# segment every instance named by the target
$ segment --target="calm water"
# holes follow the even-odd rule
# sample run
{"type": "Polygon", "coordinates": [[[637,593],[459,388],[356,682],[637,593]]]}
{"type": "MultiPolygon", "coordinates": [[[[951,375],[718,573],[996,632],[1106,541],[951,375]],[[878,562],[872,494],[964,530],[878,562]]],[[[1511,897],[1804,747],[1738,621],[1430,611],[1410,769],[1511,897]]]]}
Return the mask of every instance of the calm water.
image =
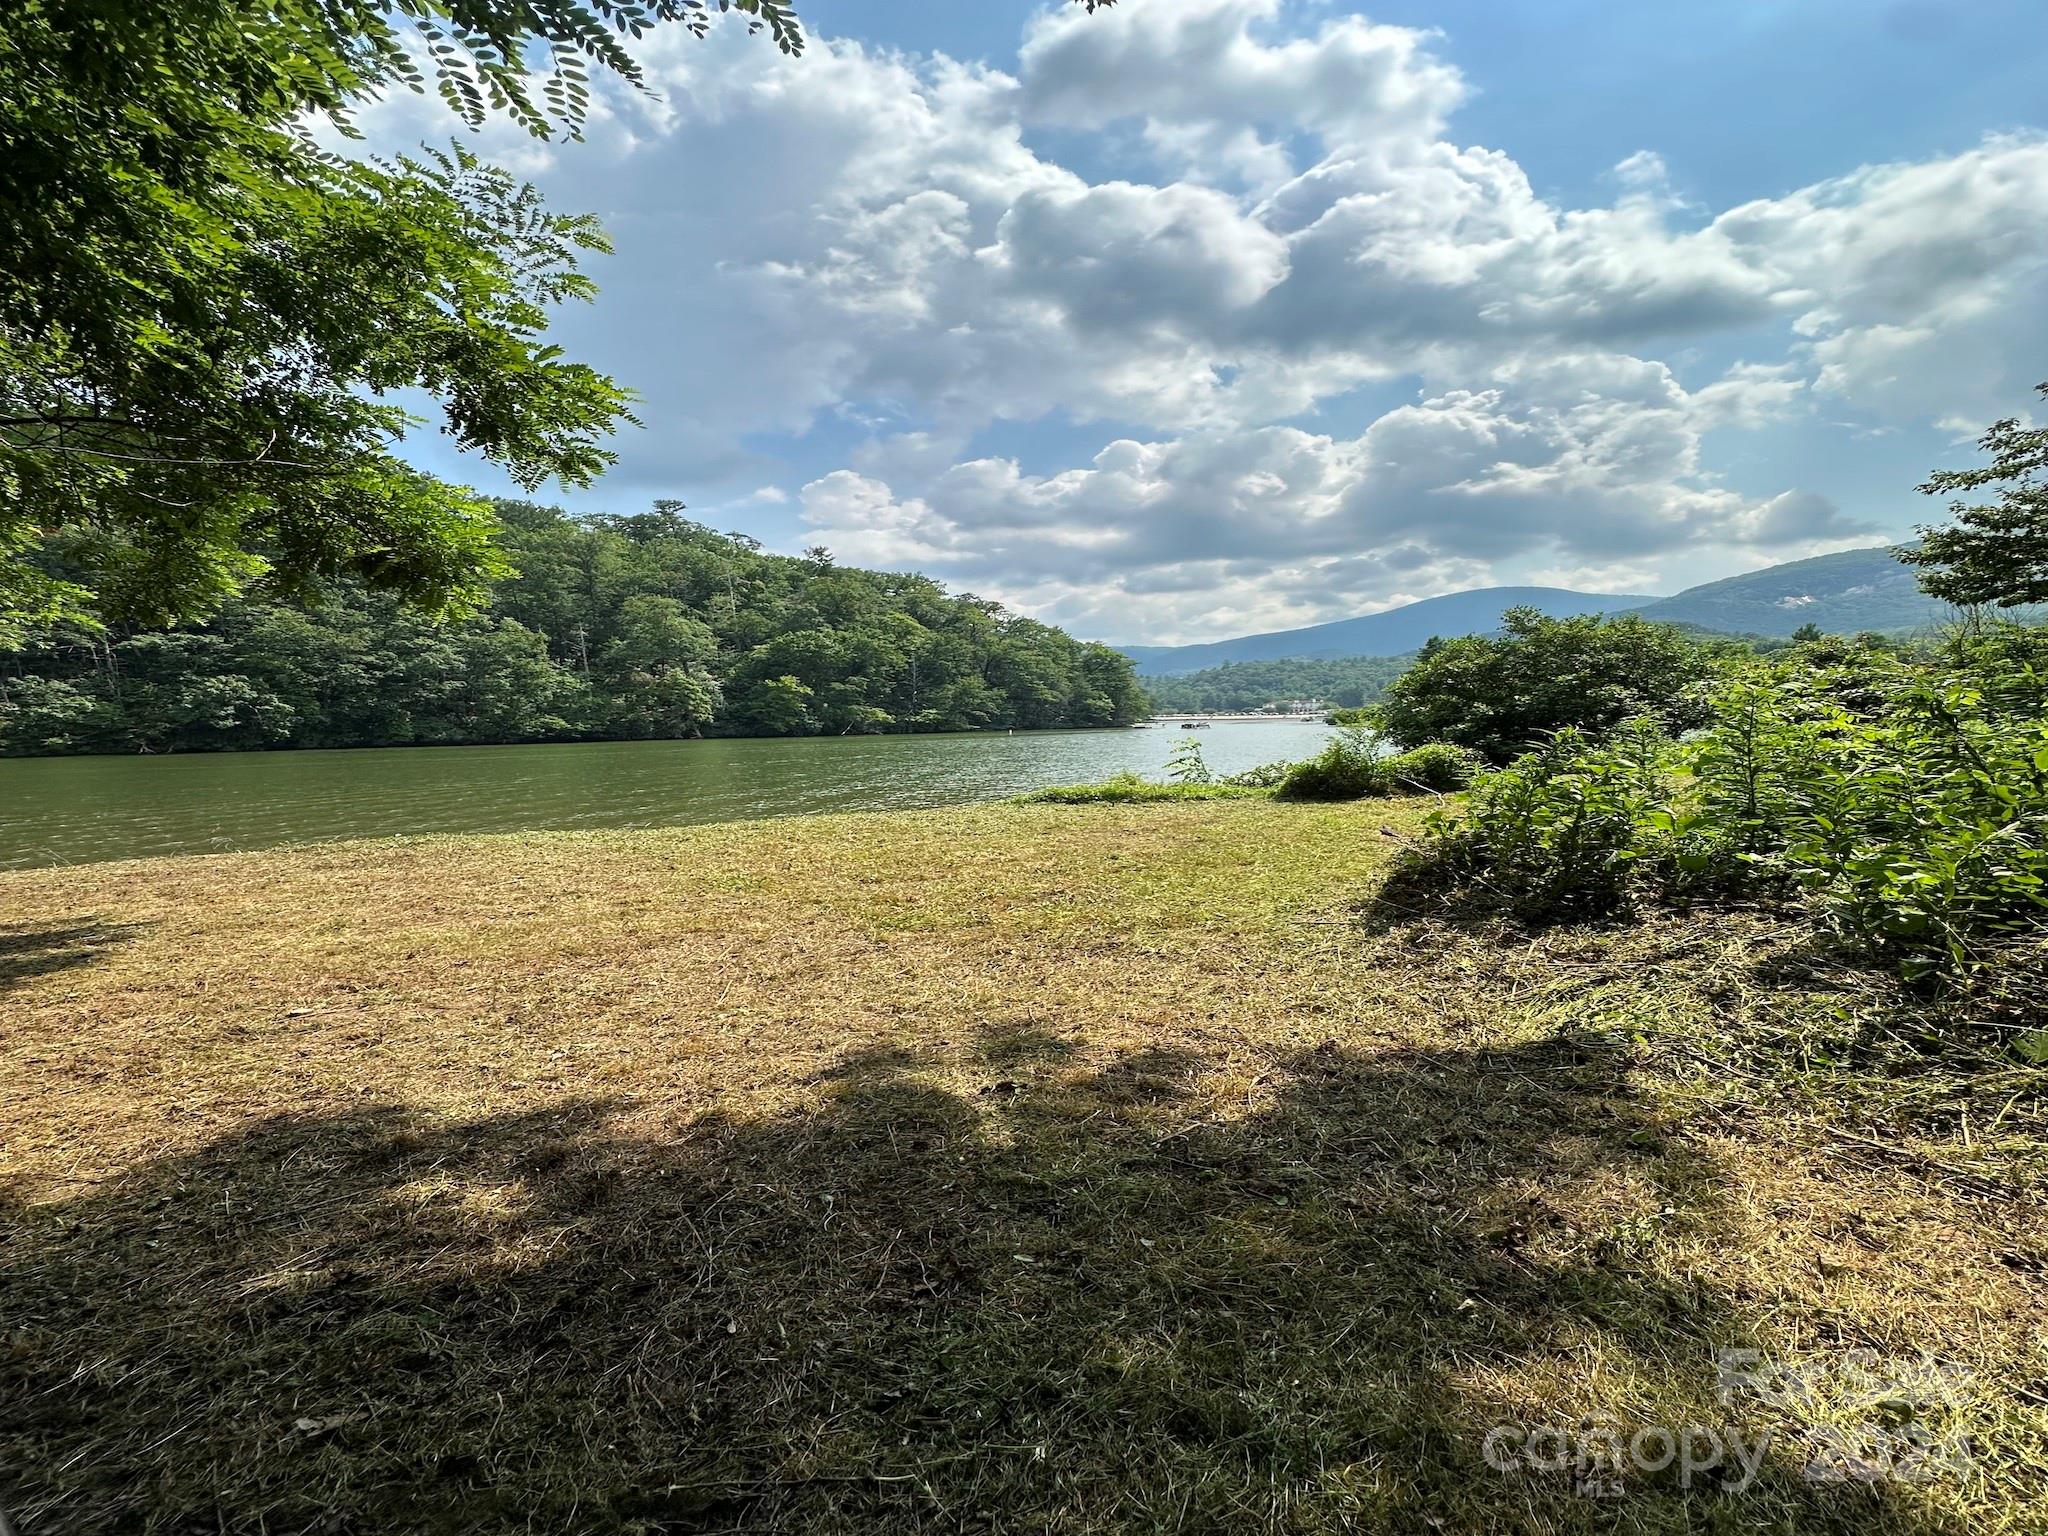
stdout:
{"type": "Polygon", "coordinates": [[[1147,730],[594,744],[0,760],[0,868],[158,855],[249,849],[319,839],[425,833],[672,825],[839,810],[911,808],[993,799],[1052,784],[1100,779],[1125,769],[1160,778],[1169,752],[1186,736],[1201,741],[1209,765],[1220,773],[1313,754],[1328,734],[1319,724],[1223,721],[1194,734],[1169,725],[1147,730]]]}

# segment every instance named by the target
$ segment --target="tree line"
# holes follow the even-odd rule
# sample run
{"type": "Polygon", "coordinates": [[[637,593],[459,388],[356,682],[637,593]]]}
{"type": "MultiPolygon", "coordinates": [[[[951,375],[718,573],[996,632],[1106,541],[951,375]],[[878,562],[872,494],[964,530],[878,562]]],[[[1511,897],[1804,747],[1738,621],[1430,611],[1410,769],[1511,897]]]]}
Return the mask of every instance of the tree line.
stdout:
{"type": "Polygon", "coordinates": [[[1293,700],[1319,699],[1344,708],[1375,703],[1390,682],[1411,665],[1413,654],[1383,657],[1293,658],[1228,663],[1182,674],[1146,678],[1144,686],[1160,710],[1225,713],[1256,710],[1293,700]]]}
{"type": "Polygon", "coordinates": [[[691,737],[1093,727],[1128,723],[1149,708],[1127,656],[919,576],[841,567],[822,549],[790,558],[689,520],[675,502],[638,515],[574,518],[551,506],[499,501],[495,542],[511,571],[495,580],[480,614],[438,620],[362,584],[338,583],[319,604],[233,598],[202,626],[172,629],[55,623],[0,653],[0,750],[14,755],[691,737]]]}

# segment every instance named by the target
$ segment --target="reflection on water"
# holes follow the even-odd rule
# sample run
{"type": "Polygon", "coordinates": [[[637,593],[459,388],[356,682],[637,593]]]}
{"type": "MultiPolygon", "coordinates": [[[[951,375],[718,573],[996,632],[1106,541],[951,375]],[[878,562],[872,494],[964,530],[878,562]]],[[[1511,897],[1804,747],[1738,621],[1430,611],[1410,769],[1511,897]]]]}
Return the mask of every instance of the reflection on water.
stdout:
{"type": "Polygon", "coordinates": [[[1195,734],[1169,726],[1145,730],[357,750],[0,761],[0,867],[254,848],[328,838],[423,833],[668,825],[843,810],[911,808],[992,799],[1051,784],[1098,779],[1125,769],[1160,778],[1171,749],[1192,735],[1219,774],[1314,753],[1328,733],[1320,726],[1288,721],[1222,722],[1195,734]]]}

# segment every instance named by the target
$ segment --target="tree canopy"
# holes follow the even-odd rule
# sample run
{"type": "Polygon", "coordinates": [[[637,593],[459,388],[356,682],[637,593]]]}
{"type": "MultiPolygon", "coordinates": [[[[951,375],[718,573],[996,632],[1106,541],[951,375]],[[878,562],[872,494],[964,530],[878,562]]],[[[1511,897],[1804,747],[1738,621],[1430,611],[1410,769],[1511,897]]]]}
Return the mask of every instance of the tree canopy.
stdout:
{"type": "MultiPolygon", "coordinates": [[[[2048,428],[2025,425],[2015,417],[1996,422],[1978,442],[1991,461],[1973,469],[1935,472],[1919,489],[1930,495],[1951,494],[1952,525],[1922,528],[1920,544],[1900,552],[1900,559],[1923,568],[1920,585],[1932,595],[1957,604],[2014,607],[2048,602],[2048,474],[2048,428]],[[1966,496],[1989,489],[1996,490],[1996,500],[1972,505],[1966,496]]],[[[2048,399],[2048,382],[2038,389],[2048,399]]]]}
{"type": "Polygon", "coordinates": [[[690,521],[673,502],[642,514],[581,520],[529,502],[499,502],[503,546],[518,574],[500,573],[475,617],[441,622],[405,610],[394,595],[346,582],[316,607],[231,598],[203,628],[170,631],[58,624],[0,659],[0,751],[18,754],[206,750],[728,735],[793,735],[1113,725],[1134,719],[1148,707],[1127,657],[921,577],[841,567],[824,556],[784,557],[690,521]]]}
{"type": "MultiPolygon", "coordinates": [[[[582,59],[631,73],[614,36],[581,7],[558,3],[404,5],[391,0],[173,0],[150,6],[43,0],[0,13],[0,130],[11,156],[0,212],[0,625],[14,630],[67,612],[156,621],[197,617],[261,578],[283,593],[346,576],[443,611],[472,605],[495,570],[489,509],[474,495],[411,470],[391,450],[412,419],[390,397],[410,389],[438,403],[443,431],[527,484],[588,481],[610,460],[601,442],[628,410],[625,390],[544,342],[549,311],[593,292],[579,261],[606,246],[593,220],[548,212],[532,189],[460,149],[389,160],[339,158],[314,144],[312,122],[346,123],[350,104],[389,86],[425,83],[410,42],[424,50],[444,95],[472,121],[492,104],[541,129],[543,110],[526,96],[527,43],[544,43],[556,65],[542,98],[572,128],[582,104],[582,59]],[[61,529],[64,569],[36,557],[61,529]]],[[[622,31],[635,7],[603,6],[622,31]]]]}
{"type": "Polygon", "coordinates": [[[201,617],[239,591],[294,594],[344,577],[444,613],[473,608],[498,569],[486,503],[410,468],[392,448],[416,424],[394,400],[403,391],[433,401],[441,430],[524,485],[587,483],[610,462],[606,437],[630,416],[627,390],[546,342],[550,312],[594,291],[580,263],[606,243],[591,218],[548,211],[532,188],[458,148],[383,160],[328,154],[312,138],[318,123],[349,130],[351,108],[391,88],[435,89],[468,124],[501,111],[536,134],[578,132],[595,69],[642,84],[629,44],[664,23],[702,33],[714,9],[737,11],[787,53],[802,49],[802,30],[780,0],[27,0],[0,8],[0,136],[9,158],[0,198],[0,639],[65,615],[159,622],[201,617]],[[66,557],[53,570],[46,543],[62,531],[66,557]]]}
{"type": "Polygon", "coordinates": [[[1504,614],[1501,635],[1430,640],[1409,670],[1392,682],[1374,712],[1376,723],[1405,747],[1441,740],[1476,749],[1494,762],[1507,762],[1549,733],[1571,726],[1599,732],[1636,716],[1655,716],[1674,729],[1696,722],[1687,715],[1699,706],[1686,690],[1710,675],[1716,645],[1696,641],[1675,628],[1628,615],[1549,618],[1525,606],[1504,614]]]}

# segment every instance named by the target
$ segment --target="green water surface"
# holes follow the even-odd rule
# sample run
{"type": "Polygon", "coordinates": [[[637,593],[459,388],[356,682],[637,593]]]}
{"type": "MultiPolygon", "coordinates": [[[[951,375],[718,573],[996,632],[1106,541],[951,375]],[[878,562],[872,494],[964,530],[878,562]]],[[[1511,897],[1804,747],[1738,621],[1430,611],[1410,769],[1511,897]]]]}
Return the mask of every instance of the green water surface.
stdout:
{"type": "Polygon", "coordinates": [[[1314,753],[1328,734],[1321,725],[1278,720],[1218,723],[1195,734],[1168,725],[1136,730],[645,742],[0,760],[0,868],[147,856],[251,849],[303,841],[402,834],[655,826],[846,810],[915,808],[993,799],[1051,784],[1099,779],[1125,769],[1161,778],[1169,751],[1192,734],[1219,774],[1314,753]]]}

